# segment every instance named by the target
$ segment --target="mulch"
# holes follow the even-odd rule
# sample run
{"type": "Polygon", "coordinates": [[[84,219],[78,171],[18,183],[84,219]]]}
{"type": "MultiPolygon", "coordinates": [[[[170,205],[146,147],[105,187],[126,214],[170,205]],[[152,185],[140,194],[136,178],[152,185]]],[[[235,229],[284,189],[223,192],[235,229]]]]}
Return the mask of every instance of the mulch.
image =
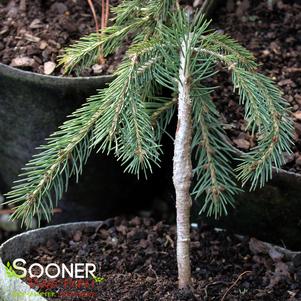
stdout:
{"type": "MultiPolygon", "coordinates": [[[[24,0],[11,0],[4,4],[0,4],[0,62],[17,68],[42,74],[63,75],[63,69],[58,64],[58,56],[63,53],[63,49],[79,39],[84,35],[95,32],[95,24],[90,10],[86,0],[69,0],[64,1],[48,0],[25,0],[26,5],[24,10],[24,0]]],[[[121,60],[124,52],[122,48],[121,50],[112,56],[108,57],[106,61],[103,65],[96,64],[93,68],[88,68],[79,74],[83,76],[111,74],[121,60]]],[[[94,1],[98,16],[101,17],[101,1],[94,1]]],[[[111,6],[116,5],[117,1],[111,0],[111,6]]]]}
{"type": "Polygon", "coordinates": [[[53,263],[59,264],[84,263],[94,263],[97,267],[97,277],[103,278],[101,282],[95,284],[94,288],[90,285],[79,284],[77,288],[74,283],[68,287],[69,280],[64,280],[41,278],[37,281],[29,278],[26,281],[41,292],[51,292],[55,295],[48,300],[94,300],[141,300],[150,301],[163,300],[167,301],[176,300],[249,300],[276,301],[286,300],[295,301],[301,299],[301,277],[300,260],[288,261],[274,249],[266,253],[260,242],[255,239],[244,238],[240,239],[225,231],[216,231],[203,224],[191,230],[191,256],[193,280],[192,293],[177,289],[177,273],[175,239],[175,226],[169,226],[162,222],[156,223],[153,219],[136,217],[130,220],[118,217],[108,221],[95,231],[93,227],[71,233],[65,233],[58,237],[53,237],[44,244],[36,247],[23,257],[27,262],[28,266],[33,263],[39,263],[43,266],[53,263]],[[53,286],[51,281],[58,281],[53,286]],[[48,289],[44,288],[47,283],[48,289]]]}

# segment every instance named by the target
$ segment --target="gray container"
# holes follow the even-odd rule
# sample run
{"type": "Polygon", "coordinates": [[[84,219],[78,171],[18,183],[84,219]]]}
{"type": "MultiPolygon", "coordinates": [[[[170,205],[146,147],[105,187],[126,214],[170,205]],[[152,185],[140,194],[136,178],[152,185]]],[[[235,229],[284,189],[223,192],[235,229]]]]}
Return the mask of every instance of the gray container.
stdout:
{"type": "MultiPolygon", "coordinates": [[[[282,245],[294,250],[301,250],[301,203],[300,199],[301,193],[301,175],[281,169],[278,173],[274,172],[273,179],[266,184],[264,188],[251,192],[246,191],[236,197],[236,204],[234,209],[230,210],[228,216],[223,217],[218,220],[211,219],[207,219],[207,222],[217,227],[225,228],[237,233],[250,236],[254,236],[260,239],[282,245]]],[[[198,212],[197,208],[194,212],[198,212]]],[[[196,219],[200,218],[195,216],[196,219]]]]}
{"type": "Polygon", "coordinates": [[[71,113],[83,103],[87,97],[95,93],[97,89],[103,88],[112,78],[111,76],[87,77],[79,77],[75,78],[47,76],[21,70],[0,64],[0,170],[0,177],[4,186],[10,186],[23,166],[32,156],[36,147],[43,143],[45,138],[49,136],[66,118],[71,113]]]}

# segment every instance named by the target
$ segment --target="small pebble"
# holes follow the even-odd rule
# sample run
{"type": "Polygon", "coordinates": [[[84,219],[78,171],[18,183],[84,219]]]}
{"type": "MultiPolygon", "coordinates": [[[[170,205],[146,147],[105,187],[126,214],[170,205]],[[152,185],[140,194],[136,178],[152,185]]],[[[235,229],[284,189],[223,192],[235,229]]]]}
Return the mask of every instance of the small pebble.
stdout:
{"type": "Polygon", "coordinates": [[[103,71],[103,65],[96,64],[92,66],[93,73],[96,74],[101,74],[103,71]]]}
{"type": "Polygon", "coordinates": [[[44,64],[44,74],[47,75],[48,75],[52,74],[56,67],[56,64],[53,62],[49,61],[45,63],[44,64]]]}
{"type": "Polygon", "coordinates": [[[35,60],[31,58],[27,57],[17,57],[13,59],[10,65],[13,67],[33,67],[34,63],[35,65],[35,60]]]}
{"type": "Polygon", "coordinates": [[[297,112],[293,113],[293,115],[297,120],[301,120],[301,111],[295,111],[297,112]]]}
{"type": "Polygon", "coordinates": [[[39,45],[39,48],[42,50],[46,49],[46,48],[48,45],[46,41],[42,40],[39,45]]]}

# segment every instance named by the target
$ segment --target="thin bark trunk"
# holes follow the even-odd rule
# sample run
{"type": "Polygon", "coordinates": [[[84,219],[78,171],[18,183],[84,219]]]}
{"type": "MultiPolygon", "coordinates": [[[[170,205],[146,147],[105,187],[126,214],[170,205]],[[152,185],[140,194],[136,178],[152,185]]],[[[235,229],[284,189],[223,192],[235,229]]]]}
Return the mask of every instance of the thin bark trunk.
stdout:
{"type": "Polygon", "coordinates": [[[186,57],[187,49],[189,46],[189,38],[187,37],[188,41],[182,43],[180,58],[178,109],[178,122],[174,145],[173,172],[173,179],[176,195],[177,223],[177,256],[179,288],[188,288],[191,283],[190,250],[190,215],[191,203],[190,190],[192,175],[191,150],[192,131],[191,108],[190,89],[188,69],[186,65],[186,57]]]}

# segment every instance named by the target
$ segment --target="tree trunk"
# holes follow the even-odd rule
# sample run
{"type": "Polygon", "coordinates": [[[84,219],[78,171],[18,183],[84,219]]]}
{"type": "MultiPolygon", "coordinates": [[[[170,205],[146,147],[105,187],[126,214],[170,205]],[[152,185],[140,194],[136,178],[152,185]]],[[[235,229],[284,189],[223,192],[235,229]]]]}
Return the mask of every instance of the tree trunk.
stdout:
{"type": "Polygon", "coordinates": [[[190,87],[186,56],[187,50],[189,46],[189,37],[187,41],[182,43],[180,58],[178,107],[178,122],[174,145],[173,172],[173,179],[176,195],[177,225],[177,258],[178,270],[179,288],[189,288],[191,281],[190,252],[190,215],[191,203],[190,190],[192,175],[191,150],[192,130],[191,110],[190,87]]]}

